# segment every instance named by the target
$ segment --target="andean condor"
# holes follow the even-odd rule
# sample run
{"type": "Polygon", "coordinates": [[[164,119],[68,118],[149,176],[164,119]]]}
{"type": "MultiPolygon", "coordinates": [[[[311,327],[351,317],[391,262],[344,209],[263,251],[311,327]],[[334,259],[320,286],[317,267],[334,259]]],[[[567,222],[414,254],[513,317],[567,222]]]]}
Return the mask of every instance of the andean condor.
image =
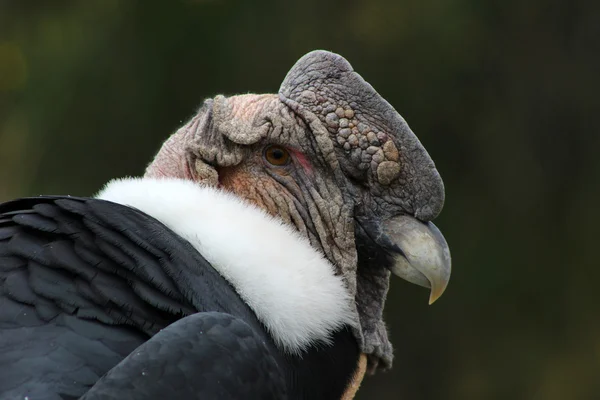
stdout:
{"type": "Polygon", "coordinates": [[[431,158],[399,114],[338,55],[319,50],[302,57],[286,76],[278,95],[243,95],[208,99],[195,117],[166,141],[143,177],[111,181],[94,199],[55,195],[21,199],[0,205],[0,398],[5,399],[144,399],[352,399],[366,370],[387,369],[392,365],[392,349],[382,317],[390,271],[414,283],[431,288],[431,302],[443,293],[450,275],[450,255],[443,237],[430,221],[442,211],[444,186],[431,158]]]}

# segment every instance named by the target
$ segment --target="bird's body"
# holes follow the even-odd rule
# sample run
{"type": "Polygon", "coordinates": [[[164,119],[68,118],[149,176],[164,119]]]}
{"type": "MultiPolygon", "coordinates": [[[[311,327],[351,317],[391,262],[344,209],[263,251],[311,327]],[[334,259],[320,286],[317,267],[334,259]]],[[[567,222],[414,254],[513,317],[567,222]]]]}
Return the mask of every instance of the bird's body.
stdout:
{"type": "MultiPolygon", "coordinates": [[[[147,398],[140,389],[179,366],[179,373],[196,377],[196,382],[205,381],[201,387],[217,398],[279,398],[291,388],[293,393],[305,392],[298,398],[330,398],[335,392],[339,397],[352,376],[359,355],[357,345],[348,326],[336,327],[330,345],[316,342],[297,354],[290,354],[280,350],[250,307],[242,299],[231,284],[187,241],[156,219],[136,209],[100,199],[61,197],[38,197],[8,203],[0,206],[0,278],[3,283],[0,313],[0,393],[6,398],[26,396],[32,399],[43,398],[79,397],[92,387],[99,379],[142,344],[160,346],[174,345],[155,334],[166,335],[178,326],[170,324],[195,316],[191,326],[201,326],[203,331],[174,332],[184,350],[176,363],[160,357],[178,357],[171,349],[158,356],[141,354],[140,374],[133,373],[124,380],[140,396],[147,398]],[[342,383],[334,387],[330,384],[337,381],[342,383]]],[[[182,395],[193,388],[168,379],[160,386],[175,395],[181,391],[182,395]]],[[[97,389],[87,396],[93,399],[101,390],[97,389]]],[[[234,242],[230,246],[254,245],[234,242]]],[[[154,390],[154,398],[164,398],[154,390]]],[[[261,260],[269,263],[269,254],[261,260]]],[[[248,260],[248,266],[259,260],[248,260]]]]}
{"type": "Polygon", "coordinates": [[[111,181],[94,199],[62,196],[21,199],[0,205],[0,398],[59,399],[141,399],[190,398],[213,399],[351,399],[366,371],[391,368],[393,353],[382,315],[391,273],[431,289],[430,303],[441,296],[450,276],[450,255],[444,238],[430,221],[440,213],[444,200],[444,186],[432,160],[400,115],[339,55],[317,50],[301,58],[284,79],[279,94],[220,96],[207,100],[194,117],[165,142],[142,177],[111,181]]]}

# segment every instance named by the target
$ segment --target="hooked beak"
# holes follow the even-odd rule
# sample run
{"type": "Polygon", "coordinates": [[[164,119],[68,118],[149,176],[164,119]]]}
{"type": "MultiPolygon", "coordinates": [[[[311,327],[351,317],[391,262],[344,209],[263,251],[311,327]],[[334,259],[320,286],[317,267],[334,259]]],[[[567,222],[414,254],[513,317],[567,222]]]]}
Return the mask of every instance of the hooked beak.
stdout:
{"type": "Polygon", "coordinates": [[[449,282],[451,271],[451,261],[450,252],[446,241],[441,233],[433,223],[420,221],[413,217],[406,215],[400,215],[385,221],[362,220],[361,224],[374,242],[387,252],[392,259],[391,263],[388,267],[394,274],[412,283],[431,289],[430,293],[429,304],[433,304],[444,292],[449,282]]]}

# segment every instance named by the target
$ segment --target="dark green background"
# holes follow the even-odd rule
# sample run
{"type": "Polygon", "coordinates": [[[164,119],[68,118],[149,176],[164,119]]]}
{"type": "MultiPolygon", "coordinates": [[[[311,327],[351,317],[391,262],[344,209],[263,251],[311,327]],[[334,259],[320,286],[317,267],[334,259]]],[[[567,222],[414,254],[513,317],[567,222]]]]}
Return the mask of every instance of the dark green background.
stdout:
{"type": "Polygon", "coordinates": [[[449,242],[453,257],[453,276],[446,294],[432,307],[427,306],[427,291],[395,279],[385,312],[396,350],[394,370],[366,380],[359,399],[600,399],[600,265],[598,261],[600,169],[599,146],[600,2],[555,1],[411,0],[383,0],[328,2],[321,0],[256,2],[212,1],[0,1],[0,200],[41,193],[91,195],[112,177],[140,174],[164,139],[194,113],[204,98],[220,93],[275,92],[290,66],[307,51],[320,47],[340,53],[405,117],[435,160],[448,188],[445,210],[436,222],[449,242]]]}

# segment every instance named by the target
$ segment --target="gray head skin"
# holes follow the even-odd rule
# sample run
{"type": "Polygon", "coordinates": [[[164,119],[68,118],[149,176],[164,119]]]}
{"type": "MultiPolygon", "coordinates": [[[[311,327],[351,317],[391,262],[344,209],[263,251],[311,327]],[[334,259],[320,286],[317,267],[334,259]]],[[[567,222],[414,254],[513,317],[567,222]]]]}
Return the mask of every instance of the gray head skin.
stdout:
{"type": "Polygon", "coordinates": [[[178,177],[224,188],[255,204],[293,226],[330,260],[343,276],[348,289],[355,297],[357,328],[355,334],[369,361],[369,370],[391,367],[392,351],[382,317],[383,308],[389,284],[390,271],[414,283],[431,288],[430,303],[438,298],[446,287],[450,273],[450,255],[443,236],[430,221],[440,213],[444,202],[444,187],[433,161],[401,116],[339,55],[323,51],[314,51],[301,58],[285,77],[278,94],[221,96],[206,101],[195,117],[167,140],[146,172],[146,176],[163,176],[178,177]],[[273,148],[280,159],[273,160],[273,148]]]}

